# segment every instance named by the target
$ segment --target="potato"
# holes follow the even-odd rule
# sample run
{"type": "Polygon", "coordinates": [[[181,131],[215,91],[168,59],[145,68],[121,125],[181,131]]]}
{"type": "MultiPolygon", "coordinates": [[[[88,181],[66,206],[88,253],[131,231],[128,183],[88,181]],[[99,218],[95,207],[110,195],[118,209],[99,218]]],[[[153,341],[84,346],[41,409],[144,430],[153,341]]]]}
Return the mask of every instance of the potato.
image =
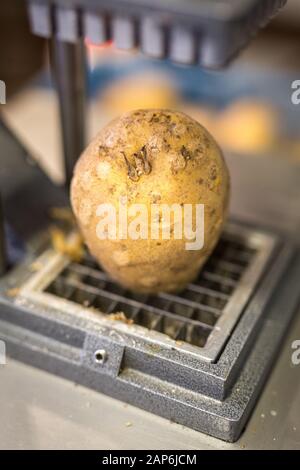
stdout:
{"type": "MultiPolygon", "coordinates": [[[[229,197],[229,174],[221,152],[213,138],[200,124],[183,113],[167,110],[148,109],[129,112],[116,119],[100,131],[81,156],[76,165],[71,186],[71,198],[72,206],[84,239],[91,253],[112,278],[130,290],[143,293],[178,292],[194,279],[218,241],[226,217],[229,197]],[[139,215],[147,215],[137,227],[141,230],[148,226],[147,236],[143,238],[128,236],[129,232],[117,230],[117,235],[108,228],[100,230],[99,224],[103,218],[99,217],[99,208],[108,203],[115,211],[117,224],[120,223],[124,210],[141,203],[143,210],[139,215]],[[197,239],[202,229],[196,216],[196,204],[204,204],[204,246],[197,249],[187,249],[187,242],[192,240],[191,235],[184,232],[182,237],[178,237],[178,227],[185,222],[184,216],[186,204],[193,208],[192,212],[191,227],[195,232],[193,238],[197,239]],[[169,207],[173,204],[182,209],[181,218],[167,217],[161,208],[163,203],[169,207]],[[159,234],[153,237],[150,229],[156,225],[159,234]],[[160,229],[169,230],[169,240],[160,229]],[[153,206],[158,210],[152,219],[153,206]]],[[[128,215],[127,224],[137,222],[137,215],[133,212],[128,215]]]]}
{"type": "Polygon", "coordinates": [[[252,99],[241,99],[230,104],[215,120],[214,133],[223,147],[228,149],[233,152],[240,154],[260,154],[268,152],[274,146],[278,132],[278,117],[276,111],[271,104],[265,102],[252,99]]]}
{"type": "Polygon", "coordinates": [[[175,105],[178,100],[178,96],[172,81],[168,75],[156,71],[155,73],[147,71],[133,74],[132,76],[126,76],[114,81],[105,88],[101,93],[99,99],[99,108],[103,113],[103,108],[112,118],[118,115],[142,107],[157,108],[159,107],[164,108],[175,105]]]}

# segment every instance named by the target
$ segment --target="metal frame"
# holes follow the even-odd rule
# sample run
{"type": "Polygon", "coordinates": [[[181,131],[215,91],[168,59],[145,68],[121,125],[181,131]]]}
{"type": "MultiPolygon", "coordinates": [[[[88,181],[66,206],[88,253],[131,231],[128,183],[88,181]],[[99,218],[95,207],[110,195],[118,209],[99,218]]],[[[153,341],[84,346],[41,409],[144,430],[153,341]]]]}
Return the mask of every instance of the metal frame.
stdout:
{"type": "MultiPolygon", "coordinates": [[[[276,237],[232,223],[226,227],[225,236],[238,237],[245,241],[247,247],[257,250],[253,260],[246,269],[234,292],[208,337],[206,344],[202,347],[184,343],[178,345],[178,341],[172,339],[171,343],[174,348],[182,353],[192,354],[201,360],[211,362],[215,362],[231,333],[256,286],[276,245],[276,237]]],[[[28,280],[22,287],[19,295],[23,298],[44,305],[49,305],[58,310],[72,311],[74,315],[83,310],[89,315],[90,310],[71,301],[62,299],[50,293],[45,292],[46,288],[70,262],[67,258],[51,250],[36,260],[37,264],[43,267],[28,280]]],[[[108,320],[110,327],[118,331],[121,326],[121,331],[137,337],[141,337],[141,327],[134,325],[125,325],[121,322],[109,320],[106,315],[99,312],[99,323],[107,324],[108,320]]],[[[154,344],[170,345],[170,338],[163,334],[152,330],[150,341],[154,344]]],[[[148,331],[143,328],[142,337],[146,335],[148,331]]]]}
{"type": "Polygon", "coordinates": [[[50,45],[50,53],[53,76],[55,82],[59,100],[60,119],[62,134],[63,151],[65,168],[65,184],[69,187],[73,172],[74,166],[85,146],[85,141],[86,127],[85,123],[86,115],[86,83],[85,76],[86,70],[84,46],[81,40],[74,44],[55,39],[53,39],[50,45]]]}

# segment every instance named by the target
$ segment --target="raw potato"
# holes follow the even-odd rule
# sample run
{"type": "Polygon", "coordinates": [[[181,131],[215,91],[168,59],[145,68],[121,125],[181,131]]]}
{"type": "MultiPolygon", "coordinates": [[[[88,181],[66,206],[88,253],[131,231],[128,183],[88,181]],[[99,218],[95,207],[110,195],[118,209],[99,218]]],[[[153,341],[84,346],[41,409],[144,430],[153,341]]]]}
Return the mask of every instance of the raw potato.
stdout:
{"type": "MultiPolygon", "coordinates": [[[[180,291],[193,280],[218,241],[226,217],[229,197],[229,175],[221,151],[212,137],[200,124],[183,113],[166,110],[147,109],[129,112],[116,119],[100,131],[84,152],[77,163],[71,186],[71,200],[73,209],[84,238],[92,254],[113,279],[133,291],[149,293],[180,291]],[[185,245],[187,240],[183,239],[140,239],[99,240],[96,230],[100,218],[96,214],[97,207],[103,203],[112,203],[116,208],[118,214],[119,200],[130,208],[131,204],[146,204],[149,214],[151,204],[192,204],[203,203],[205,208],[204,247],[200,250],[186,250],[185,245]]],[[[195,211],[193,211],[193,226],[195,229],[195,211]]]]}
{"type": "Polygon", "coordinates": [[[278,118],[277,113],[271,104],[261,101],[246,99],[242,99],[232,103],[215,119],[214,132],[218,140],[222,145],[222,147],[238,154],[262,154],[267,152],[275,145],[278,132],[278,118]]]}
{"type": "Polygon", "coordinates": [[[104,92],[101,91],[99,107],[101,110],[105,109],[105,112],[113,118],[125,112],[131,111],[141,107],[158,108],[163,108],[175,106],[179,98],[169,76],[159,72],[147,72],[136,73],[132,76],[123,77],[113,82],[105,88],[104,92]]]}

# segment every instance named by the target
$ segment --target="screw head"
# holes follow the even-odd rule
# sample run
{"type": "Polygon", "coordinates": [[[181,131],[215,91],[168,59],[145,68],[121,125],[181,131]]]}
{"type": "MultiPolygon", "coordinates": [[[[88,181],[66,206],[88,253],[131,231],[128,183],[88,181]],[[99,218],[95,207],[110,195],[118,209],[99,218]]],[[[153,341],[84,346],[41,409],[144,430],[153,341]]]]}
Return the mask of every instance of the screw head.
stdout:
{"type": "Polygon", "coordinates": [[[103,349],[99,349],[94,352],[94,360],[97,364],[102,365],[103,365],[107,357],[107,354],[105,350],[103,349]]]}

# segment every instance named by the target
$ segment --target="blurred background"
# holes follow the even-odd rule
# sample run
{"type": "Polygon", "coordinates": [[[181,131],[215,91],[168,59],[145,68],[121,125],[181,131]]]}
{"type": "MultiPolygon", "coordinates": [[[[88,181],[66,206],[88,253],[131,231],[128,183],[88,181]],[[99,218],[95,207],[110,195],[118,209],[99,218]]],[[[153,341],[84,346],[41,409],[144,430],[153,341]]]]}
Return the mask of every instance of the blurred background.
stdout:
{"type": "MultiPolygon", "coordinates": [[[[153,107],[180,109],[198,120],[213,134],[225,153],[229,152],[239,158],[260,158],[265,155],[278,159],[287,159],[300,164],[300,107],[291,103],[291,83],[300,78],[300,0],[289,0],[287,5],[267,28],[260,33],[234,63],[225,70],[217,72],[202,71],[198,66],[189,67],[146,58],[136,51],[128,52],[117,51],[111,42],[99,47],[86,41],[87,57],[88,106],[86,118],[88,126],[88,138],[92,137],[104,124],[120,113],[136,108],[153,107]]],[[[6,82],[7,102],[0,109],[3,118],[20,138],[53,180],[58,183],[63,181],[63,170],[58,105],[49,69],[47,41],[30,34],[24,0],[4,0],[0,6],[0,79],[6,82]]]]}

